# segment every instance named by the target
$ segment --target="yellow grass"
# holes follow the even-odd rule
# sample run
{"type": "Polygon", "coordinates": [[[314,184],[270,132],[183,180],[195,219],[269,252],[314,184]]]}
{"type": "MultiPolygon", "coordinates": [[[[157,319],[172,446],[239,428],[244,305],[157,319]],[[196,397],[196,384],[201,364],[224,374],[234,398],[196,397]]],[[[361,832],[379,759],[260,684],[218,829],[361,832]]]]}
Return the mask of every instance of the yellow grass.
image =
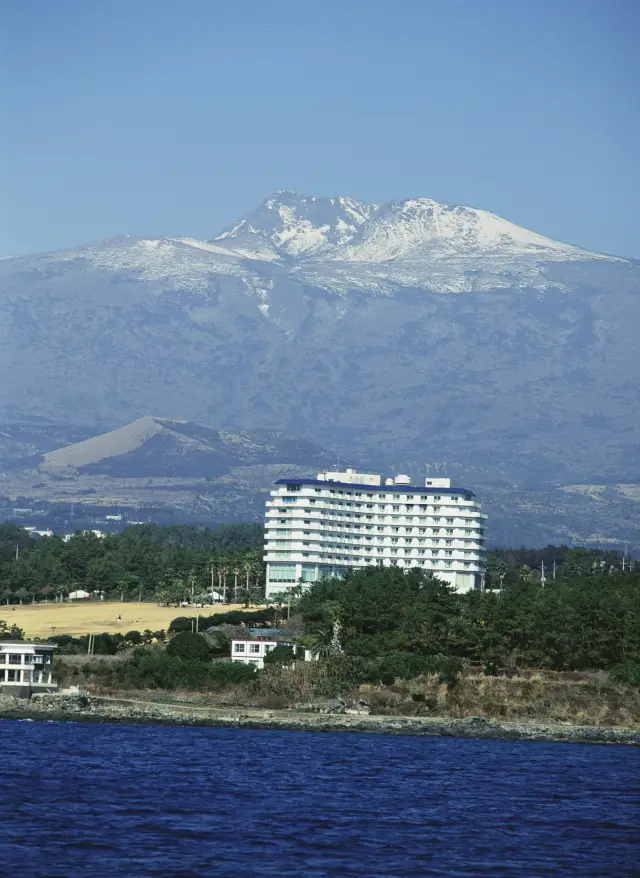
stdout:
{"type": "Polygon", "coordinates": [[[23,629],[26,637],[43,638],[58,634],[71,634],[75,636],[90,633],[126,633],[131,630],[166,630],[173,619],[179,616],[190,616],[198,614],[205,616],[243,608],[241,604],[219,605],[201,609],[185,607],[160,607],[153,603],[76,601],[72,602],[14,606],[0,605],[0,618],[23,629]],[[115,621],[119,614],[122,619],[119,623],[115,621]]]}

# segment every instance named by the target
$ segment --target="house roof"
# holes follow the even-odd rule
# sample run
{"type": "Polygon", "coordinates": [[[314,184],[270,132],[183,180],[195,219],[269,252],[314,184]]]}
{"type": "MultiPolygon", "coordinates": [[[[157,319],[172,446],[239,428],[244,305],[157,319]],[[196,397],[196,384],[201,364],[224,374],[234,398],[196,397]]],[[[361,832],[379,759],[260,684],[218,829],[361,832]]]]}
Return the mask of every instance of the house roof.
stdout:
{"type": "Polygon", "coordinates": [[[246,632],[253,637],[276,636],[282,636],[291,637],[290,633],[283,629],[274,627],[275,628],[247,628],[246,632]]]}
{"type": "Polygon", "coordinates": [[[278,643],[294,645],[295,643],[295,638],[288,636],[277,636],[261,637],[241,636],[232,638],[232,643],[240,642],[263,643],[278,643]]]}

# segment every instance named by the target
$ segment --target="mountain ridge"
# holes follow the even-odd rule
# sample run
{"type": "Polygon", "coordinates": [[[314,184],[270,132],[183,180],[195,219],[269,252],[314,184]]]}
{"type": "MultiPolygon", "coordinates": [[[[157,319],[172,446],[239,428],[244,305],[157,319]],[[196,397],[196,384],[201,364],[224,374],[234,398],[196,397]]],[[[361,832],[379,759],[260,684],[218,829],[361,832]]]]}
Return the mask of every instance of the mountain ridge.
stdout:
{"type": "MultiPolygon", "coordinates": [[[[157,410],[172,418],[245,430],[266,428],[306,438],[383,470],[394,461],[455,460],[486,472],[499,468],[506,482],[554,485],[635,482],[640,444],[637,329],[640,325],[640,262],[588,252],[520,229],[487,212],[417,198],[371,206],[353,199],[322,199],[281,192],[210,242],[186,238],[115,238],[77,249],[0,261],[0,418],[7,422],[37,417],[99,425],[129,422],[157,410]]],[[[585,492],[574,501],[596,511],[598,501],[585,492]]],[[[571,504],[563,502],[557,515],[566,516],[571,504]]]]}

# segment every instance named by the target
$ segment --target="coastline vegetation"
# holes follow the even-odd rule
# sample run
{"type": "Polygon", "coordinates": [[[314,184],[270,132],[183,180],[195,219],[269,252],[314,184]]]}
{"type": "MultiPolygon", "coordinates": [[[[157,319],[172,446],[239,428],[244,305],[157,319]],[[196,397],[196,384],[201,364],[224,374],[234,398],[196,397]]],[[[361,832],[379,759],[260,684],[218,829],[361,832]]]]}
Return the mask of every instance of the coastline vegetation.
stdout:
{"type": "MultiPolygon", "coordinates": [[[[420,716],[430,713],[454,716],[483,715],[631,725],[640,722],[640,570],[629,569],[616,553],[548,546],[541,550],[495,550],[488,555],[487,591],[458,594],[425,571],[379,566],[351,572],[342,579],[323,579],[307,591],[297,587],[287,605],[198,616],[176,615],[166,629],[94,635],[91,656],[87,656],[88,638],[58,635],[57,675],[62,684],[75,683],[97,692],[170,692],[179,697],[274,707],[313,706],[338,697],[349,709],[420,716]],[[283,625],[294,640],[319,656],[317,661],[304,662],[287,650],[274,650],[262,671],[229,660],[231,639],[248,626],[268,628],[283,625]]],[[[261,573],[256,533],[243,530],[208,531],[195,528],[158,528],[151,526],[101,540],[81,534],[67,542],[47,539],[22,545],[21,553],[9,550],[18,533],[0,528],[0,591],[15,598],[23,588],[35,601],[76,588],[159,601],[195,599],[211,578],[240,595],[242,570],[254,582],[252,600],[261,573]]],[[[2,638],[21,637],[19,627],[0,622],[2,638]]]]}

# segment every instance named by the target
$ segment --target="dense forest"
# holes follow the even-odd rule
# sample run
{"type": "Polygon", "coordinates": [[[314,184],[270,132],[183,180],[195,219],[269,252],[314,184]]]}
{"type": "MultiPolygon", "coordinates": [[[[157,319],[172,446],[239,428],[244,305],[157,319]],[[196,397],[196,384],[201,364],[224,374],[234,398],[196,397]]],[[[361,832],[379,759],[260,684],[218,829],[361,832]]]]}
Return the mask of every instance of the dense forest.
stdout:
{"type": "Polygon", "coordinates": [[[524,666],[560,670],[603,669],[626,666],[640,666],[640,571],[603,572],[599,569],[578,576],[571,573],[545,585],[527,578],[506,585],[500,593],[473,592],[461,595],[420,569],[405,573],[395,568],[371,568],[351,574],[344,579],[321,582],[302,596],[295,611],[301,615],[305,631],[319,650],[329,655],[340,647],[342,654],[374,663],[377,668],[399,676],[412,676],[433,666],[434,658],[481,663],[488,672],[507,672],[524,666]]]}

